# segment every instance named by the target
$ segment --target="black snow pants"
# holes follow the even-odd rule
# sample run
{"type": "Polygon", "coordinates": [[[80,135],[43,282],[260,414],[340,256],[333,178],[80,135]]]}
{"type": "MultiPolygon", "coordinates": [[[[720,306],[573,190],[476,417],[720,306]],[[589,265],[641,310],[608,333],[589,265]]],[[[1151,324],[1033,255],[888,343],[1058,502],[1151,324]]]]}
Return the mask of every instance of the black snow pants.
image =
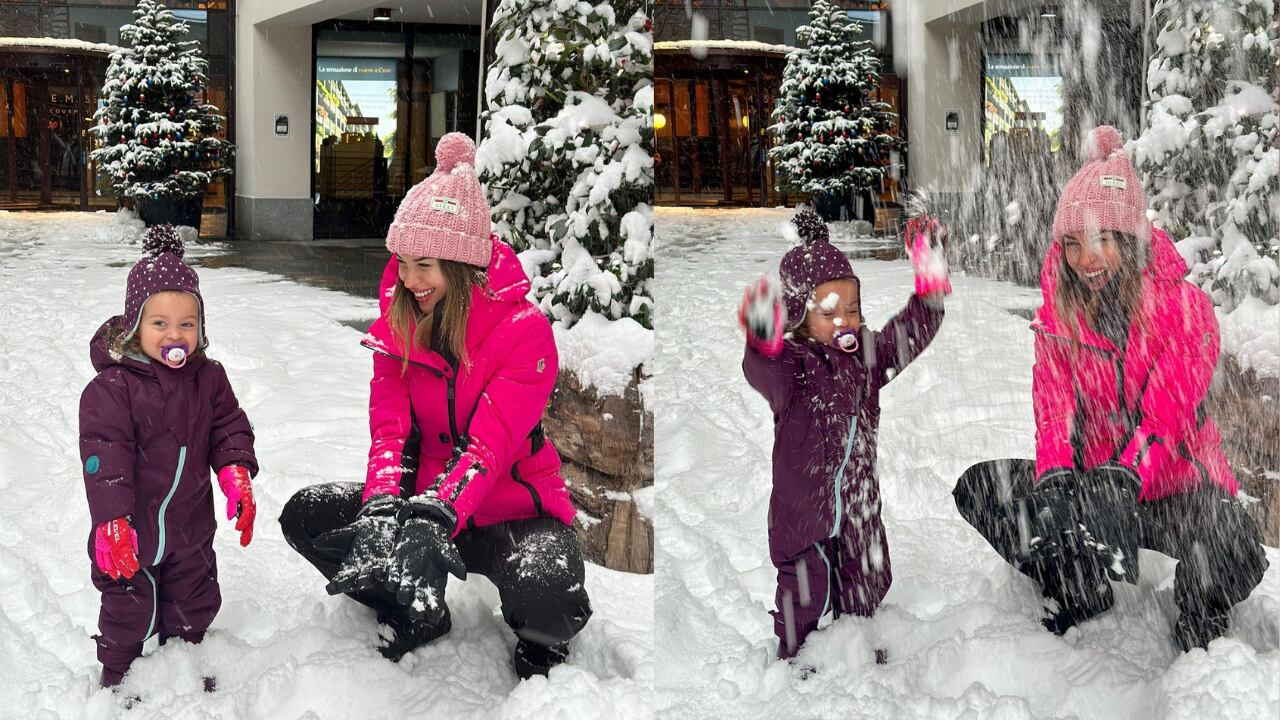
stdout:
{"type": "MultiPolygon", "coordinates": [[[[1224,615],[1228,609],[1248,596],[1261,580],[1268,563],[1261,545],[1261,533],[1240,502],[1215,485],[1207,485],[1187,493],[1138,504],[1139,545],[1179,560],[1175,573],[1174,594],[1178,609],[1186,616],[1224,615]]],[[[1105,606],[1110,606],[1110,591],[1102,565],[1087,558],[1072,558],[1060,563],[1048,562],[1035,565],[1019,558],[1017,513],[1008,510],[1030,495],[1034,487],[1036,462],[1022,458],[982,462],[967,469],[952,492],[960,513],[1010,564],[1039,583],[1044,594],[1070,612],[1074,606],[1097,604],[1099,591],[1105,593],[1105,606]]],[[[1095,614],[1085,607],[1084,616],[1095,614]]]]}
{"type": "MultiPolygon", "coordinates": [[[[493,582],[499,592],[504,620],[519,638],[543,646],[554,646],[568,641],[584,627],[592,612],[584,584],[584,565],[576,530],[554,518],[535,518],[464,530],[453,539],[469,573],[481,574],[493,582]]],[[[316,537],[354,522],[361,507],[362,483],[338,482],[304,487],[287,502],[280,518],[283,534],[290,545],[329,580],[335,575],[349,548],[316,547],[316,537]]],[[[380,617],[408,624],[408,615],[392,593],[377,587],[350,596],[378,612],[380,617]]],[[[447,606],[445,627],[449,627],[447,606]]]]}

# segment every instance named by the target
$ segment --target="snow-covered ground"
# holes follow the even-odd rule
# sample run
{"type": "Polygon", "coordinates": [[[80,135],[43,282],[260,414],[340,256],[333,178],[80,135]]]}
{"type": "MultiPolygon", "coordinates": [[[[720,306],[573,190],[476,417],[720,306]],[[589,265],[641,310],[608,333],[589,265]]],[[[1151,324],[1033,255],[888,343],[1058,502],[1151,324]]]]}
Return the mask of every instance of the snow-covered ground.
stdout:
{"type": "MultiPolygon", "coordinates": [[[[768,560],[766,533],[772,424],[767,404],[746,383],[740,370],[742,341],[734,315],[745,283],[775,269],[787,245],[777,228],[791,212],[660,209],[655,220],[660,242],[658,348],[653,367],[659,408],[655,418],[658,707],[662,718],[1102,718],[1115,719],[1225,718],[1274,719],[1280,715],[1280,550],[1267,549],[1271,567],[1259,588],[1233,612],[1231,634],[1204,651],[1180,654],[1169,635],[1176,612],[1171,596],[1173,560],[1143,551],[1141,587],[1118,585],[1115,609],[1059,639],[1038,625],[1039,597],[1030,580],[1016,573],[958,516],[950,492],[962,470],[979,460],[1033,456],[1034,436],[1031,390],[1032,341],[1025,312],[1039,306],[1039,291],[987,280],[957,277],[941,331],[929,349],[883,392],[878,466],[895,581],[875,619],[847,617],[812,635],[801,657],[819,670],[803,682],[786,663],[776,662],[771,617],[776,574],[768,560]],[[887,648],[888,665],[874,664],[873,648],[887,648]]],[[[872,326],[880,326],[905,303],[913,284],[908,261],[856,260],[864,312],[872,326]]],[[[855,251],[860,243],[838,238],[837,245],[855,251]]]]}
{"type": "MultiPolygon", "coordinates": [[[[371,320],[377,303],[244,269],[200,269],[212,356],[225,363],[240,400],[256,426],[261,473],[254,487],[259,509],[253,544],[242,549],[225,522],[215,541],[224,602],[207,638],[201,646],[149,644],[124,687],[144,699],[127,717],[186,718],[595,718],[604,707],[617,719],[653,716],[653,578],[588,566],[587,583],[595,615],[573,644],[570,662],[544,678],[519,682],[509,664],[514,638],[501,619],[496,589],[483,577],[449,585],[453,633],[392,665],[376,653],[378,627],[370,611],[349,600],[325,595],[322,577],[286,545],[275,520],[294,491],[312,483],[363,478],[368,436],[366,409],[370,360],[357,332],[340,321],[371,320]],[[203,675],[217,676],[217,693],[202,692],[203,675]]],[[[0,214],[0,669],[0,718],[106,718],[125,714],[111,693],[97,688],[98,668],[90,635],[96,631],[99,596],[91,585],[85,545],[90,528],[77,447],[78,395],[93,373],[87,354],[89,338],[103,320],[122,311],[125,276],[139,254],[140,224],[121,223],[110,214],[0,214]]],[[[189,247],[188,257],[219,252],[217,247],[189,247]]]]}

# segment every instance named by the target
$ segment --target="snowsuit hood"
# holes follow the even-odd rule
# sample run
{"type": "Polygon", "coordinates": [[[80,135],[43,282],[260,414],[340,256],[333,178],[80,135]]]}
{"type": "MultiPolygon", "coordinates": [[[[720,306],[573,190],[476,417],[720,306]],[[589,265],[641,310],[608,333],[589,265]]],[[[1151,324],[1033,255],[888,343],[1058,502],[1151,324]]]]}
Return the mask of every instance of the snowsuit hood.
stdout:
{"type": "Polygon", "coordinates": [[[480,475],[454,498],[445,498],[457,515],[459,528],[483,526],[518,519],[549,516],[570,524],[576,514],[560,472],[561,458],[542,432],[541,418],[555,385],[559,361],[550,322],[526,296],[531,286],[513,250],[494,235],[485,284],[473,286],[465,340],[469,366],[456,368],[443,347],[405,349],[401,338],[393,334],[387,315],[398,278],[397,260],[393,255],[384,270],[380,294],[381,316],[375,321],[361,343],[375,352],[370,397],[371,444],[364,497],[379,493],[406,495],[422,493],[456,456],[471,447],[482,446],[495,471],[480,475]]]}
{"type": "Polygon", "coordinates": [[[1192,490],[1204,483],[1215,483],[1234,495],[1239,487],[1222,450],[1220,432],[1203,405],[1220,349],[1219,329],[1210,298],[1185,279],[1186,264],[1162,229],[1151,230],[1148,265],[1142,270],[1140,299],[1123,348],[1088,326],[1082,312],[1074,319],[1079,336],[1073,337],[1055,309],[1055,296],[1063,267],[1061,238],[1055,238],[1045,258],[1041,276],[1043,303],[1031,327],[1035,333],[1036,364],[1033,370],[1033,397],[1037,429],[1037,475],[1057,467],[1091,468],[1105,462],[1117,462],[1135,468],[1142,482],[1141,500],[1152,500],[1192,490]]]}

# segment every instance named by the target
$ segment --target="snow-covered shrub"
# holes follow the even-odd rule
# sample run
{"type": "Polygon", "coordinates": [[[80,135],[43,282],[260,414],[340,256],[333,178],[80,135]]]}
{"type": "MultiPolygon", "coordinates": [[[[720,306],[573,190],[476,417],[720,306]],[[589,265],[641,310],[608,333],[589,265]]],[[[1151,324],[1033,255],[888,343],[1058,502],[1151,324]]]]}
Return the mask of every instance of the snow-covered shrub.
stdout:
{"type": "Polygon", "coordinates": [[[496,231],[516,248],[533,273],[534,291],[546,315],[568,327],[590,310],[612,319],[630,317],[651,329],[652,303],[649,282],[653,275],[652,188],[653,183],[652,72],[652,35],[644,1],[634,0],[596,4],[566,0],[500,0],[491,31],[497,57],[488,70],[485,89],[484,133],[477,154],[477,168],[490,202],[496,231]]]}
{"type": "Polygon", "coordinates": [[[157,0],[139,0],[134,12],[135,21],[120,28],[121,49],[112,54],[101,94],[108,102],[95,113],[93,131],[104,145],[90,153],[119,196],[152,198],[188,198],[202,196],[213,177],[231,172],[227,164],[234,146],[216,136],[226,118],[218,114],[218,108],[201,102],[207,84],[205,59],[198,53],[196,40],[183,40],[189,28],[157,0]]]}
{"type": "Polygon", "coordinates": [[[1148,97],[1143,135],[1130,145],[1154,207],[1156,224],[1168,230],[1191,267],[1189,278],[1204,289],[1228,313],[1251,295],[1273,305],[1279,302],[1276,240],[1280,225],[1280,150],[1277,146],[1277,64],[1280,59],[1276,10],[1272,0],[1160,0],[1154,5],[1150,29],[1153,51],[1147,70],[1148,97]]]}

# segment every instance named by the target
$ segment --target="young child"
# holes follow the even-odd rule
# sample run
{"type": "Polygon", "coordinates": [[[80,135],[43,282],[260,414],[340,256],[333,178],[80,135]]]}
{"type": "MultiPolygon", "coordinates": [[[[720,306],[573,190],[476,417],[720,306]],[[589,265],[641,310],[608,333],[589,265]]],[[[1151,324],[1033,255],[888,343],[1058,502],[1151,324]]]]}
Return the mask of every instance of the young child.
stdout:
{"type": "Polygon", "coordinates": [[[800,211],[792,221],[804,243],[788,251],[781,262],[782,299],[766,277],[748,288],[738,315],[748,335],[743,367],[748,382],[767,399],[774,414],[773,483],[769,517],[770,556],[778,572],[774,625],[780,658],[791,659],[827,612],[872,616],[891,584],[891,568],[880,515],[880,498],[875,471],[880,389],[927,347],[943,321],[942,296],[950,291],[944,260],[929,251],[929,234],[940,235],[941,225],[926,219],[908,227],[912,259],[917,272],[916,291],[905,308],[877,333],[864,326],[859,282],[844,254],[828,242],[828,228],[814,212],[800,211]]]}
{"type": "Polygon", "coordinates": [[[103,667],[100,682],[105,688],[117,685],[142,651],[144,641],[158,631],[161,644],[174,637],[198,644],[221,604],[212,540],[215,528],[210,473],[212,467],[227,498],[227,519],[236,517],[241,546],[249,545],[256,511],[249,478],[257,473],[252,427],[237,401],[222,365],[205,356],[204,306],[195,271],[182,262],[183,244],[169,225],[149,228],[143,242],[144,256],[128,273],[124,314],[107,320],[94,335],[89,349],[97,375],[83,391],[80,408],[80,447],[92,528],[87,546],[94,562],[91,579],[101,594],[97,656],[103,667]]]}

